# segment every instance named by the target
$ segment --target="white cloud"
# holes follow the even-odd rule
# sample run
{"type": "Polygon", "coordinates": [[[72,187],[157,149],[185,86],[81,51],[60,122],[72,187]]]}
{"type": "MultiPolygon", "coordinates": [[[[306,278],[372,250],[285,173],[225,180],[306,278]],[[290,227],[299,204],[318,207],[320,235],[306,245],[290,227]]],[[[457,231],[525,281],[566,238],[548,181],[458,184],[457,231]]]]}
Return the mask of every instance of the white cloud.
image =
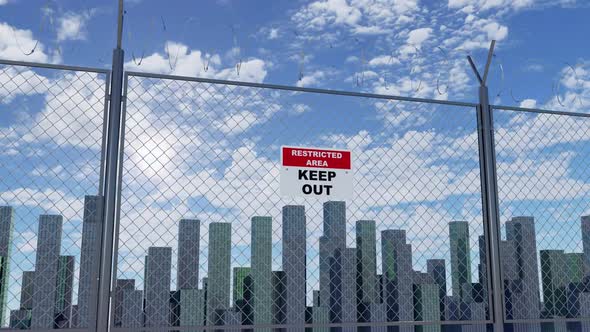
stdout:
{"type": "Polygon", "coordinates": [[[141,63],[132,61],[125,63],[126,69],[132,71],[138,71],[177,75],[195,77],[216,78],[221,79],[246,81],[251,82],[262,82],[267,74],[266,64],[263,60],[255,58],[244,60],[236,59],[236,63],[228,65],[223,69],[221,57],[217,54],[205,54],[198,50],[191,50],[186,45],[176,42],[168,41],[165,45],[163,54],[157,52],[142,59],[141,63]]]}
{"type": "Polygon", "coordinates": [[[274,40],[272,39],[277,39],[279,35],[279,29],[277,28],[272,28],[269,30],[268,37],[269,39],[274,40]]]}
{"type": "Polygon", "coordinates": [[[59,57],[52,54],[48,54],[43,43],[33,37],[31,30],[22,30],[14,27],[6,23],[0,22],[0,58],[4,59],[37,62],[59,62],[59,57]]]}
{"type": "Polygon", "coordinates": [[[537,105],[537,101],[534,99],[525,99],[521,101],[520,106],[520,107],[527,108],[535,108],[537,105]]]}
{"type": "Polygon", "coordinates": [[[432,33],[432,28],[420,28],[410,31],[410,32],[408,36],[407,43],[418,47],[425,41],[429,38],[432,33]]]}
{"type": "Polygon", "coordinates": [[[448,0],[448,8],[469,8],[472,10],[487,10],[501,8],[499,9],[510,8],[514,10],[518,10],[524,8],[529,7],[534,4],[534,0],[448,0]]]}
{"type": "Polygon", "coordinates": [[[400,64],[400,61],[396,58],[392,56],[385,55],[381,55],[371,59],[368,63],[368,65],[372,67],[383,66],[400,64]]]}
{"type": "Polygon", "coordinates": [[[69,40],[86,40],[86,27],[88,20],[92,17],[92,12],[77,13],[71,12],[67,12],[62,16],[58,18],[57,34],[57,38],[58,42],[69,40]]]}
{"type": "Polygon", "coordinates": [[[297,81],[296,86],[301,87],[316,86],[321,84],[323,79],[326,78],[326,73],[323,71],[320,70],[304,75],[301,79],[297,81]]]}

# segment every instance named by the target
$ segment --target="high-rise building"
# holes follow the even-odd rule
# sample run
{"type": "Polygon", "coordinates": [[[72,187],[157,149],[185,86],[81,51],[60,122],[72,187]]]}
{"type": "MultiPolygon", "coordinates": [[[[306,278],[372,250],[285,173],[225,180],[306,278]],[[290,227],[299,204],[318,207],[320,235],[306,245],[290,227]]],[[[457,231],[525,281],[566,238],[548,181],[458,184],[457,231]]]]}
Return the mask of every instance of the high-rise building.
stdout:
{"type": "MultiPolygon", "coordinates": [[[[359,278],[360,296],[359,301],[365,303],[367,308],[369,303],[373,303],[378,301],[377,291],[378,289],[376,279],[376,225],[374,220],[360,220],[356,222],[356,243],[358,258],[358,272],[359,278]]],[[[361,316],[365,316],[366,320],[370,319],[369,315],[364,315],[364,312],[361,312],[361,316]]],[[[366,310],[367,314],[370,310],[366,310]]]]}
{"type": "Polygon", "coordinates": [[[282,231],[283,239],[282,258],[283,270],[286,276],[286,310],[285,323],[289,325],[294,325],[301,324],[301,328],[289,328],[288,331],[304,331],[303,324],[305,323],[306,301],[306,219],[304,206],[299,206],[289,205],[283,207],[282,216],[282,231]]]}
{"type": "Polygon", "coordinates": [[[20,300],[20,309],[27,309],[31,310],[33,305],[34,284],[35,272],[33,271],[24,271],[22,277],[21,289],[20,300]]]}
{"type": "Polygon", "coordinates": [[[145,319],[143,307],[144,297],[143,291],[132,289],[127,287],[122,289],[121,290],[121,312],[120,321],[121,327],[134,328],[143,327],[145,323],[145,319]]]}
{"type": "Polygon", "coordinates": [[[323,204],[323,219],[324,223],[323,226],[324,235],[330,239],[334,246],[334,250],[338,249],[342,249],[346,247],[346,203],[343,201],[328,201],[323,204]]]}
{"type": "Polygon", "coordinates": [[[545,315],[550,318],[555,317],[560,317],[564,318],[570,315],[570,308],[568,308],[568,290],[572,284],[577,285],[582,285],[584,274],[584,259],[582,254],[574,253],[566,253],[562,250],[540,250],[541,275],[545,315]]]}
{"type": "Polygon", "coordinates": [[[427,272],[434,283],[438,285],[439,289],[439,297],[440,311],[441,315],[440,319],[443,320],[445,319],[444,314],[445,313],[444,306],[444,298],[447,294],[446,268],[446,263],[444,259],[428,259],[427,262],[427,272]]]}
{"type": "Polygon", "coordinates": [[[171,267],[172,249],[169,247],[149,247],[144,269],[145,273],[145,327],[165,327],[170,325],[170,310],[169,306],[170,296],[171,272],[171,267]]]}
{"type": "MultiPolygon", "coordinates": [[[[325,307],[313,306],[311,310],[312,310],[312,322],[314,325],[317,324],[328,324],[329,322],[329,316],[328,307],[325,307]]],[[[330,327],[317,326],[312,329],[312,332],[326,332],[330,331],[330,327]]]]}
{"type": "Polygon", "coordinates": [[[205,322],[204,309],[205,305],[204,290],[200,289],[187,289],[180,291],[180,305],[181,309],[180,314],[180,326],[202,326],[205,322]]]}
{"type": "Polygon", "coordinates": [[[590,215],[581,217],[581,229],[583,249],[585,266],[585,271],[586,275],[590,275],[590,215]]]}
{"type": "Polygon", "coordinates": [[[251,325],[253,320],[253,309],[252,311],[253,304],[252,293],[253,287],[251,274],[253,270],[249,267],[233,267],[233,307],[241,313],[245,325],[251,325]]]}
{"type": "Polygon", "coordinates": [[[237,307],[241,304],[239,303],[244,301],[248,286],[246,280],[247,277],[251,275],[252,271],[251,267],[233,267],[233,305],[237,307]]]}
{"type": "MultiPolygon", "coordinates": [[[[413,296],[414,300],[414,316],[416,321],[436,321],[440,319],[440,314],[439,285],[430,283],[420,283],[413,286],[414,292],[413,296]]],[[[438,324],[427,324],[425,325],[416,325],[416,332],[440,332],[442,327],[438,324]]]]}
{"type": "Polygon", "coordinates": [[[39,228],[37,236],[37,250],[36,257],[33,300],[31,328],[50,329],[54,328],[57,294],[57,288],[61,243],[63,217],[59,215],[41,215],[39,218],[39,228]]]}
{"type": "Polygon", "coordinates": [[[101,238],[103,223],[103,196],[85,196],[83,221],[82,228],[82,236],[78,290],[78,320],[76,323],[76,327],[84,328],[89,327],[96,320],[96,301],[92,301],[97,298],[99,266],[98,262],[100,257],[101,238]]]}
{"type": "Polygon", "coordinates": [[[223,325],[224,313],[230,306],[230,290],[231,268],[231,224],[222,222],[214,222],[209,224],[209,240],[208,263],[207,305],[207,325],[223,325]]]}
{"type": "Polygon", "coordinates": [[[178,253],[177,276],[177,290],[198,289],[199,276],[200,232],[200,221],[196,219],[181,219],[179,223],[178,242],[178,253]]]}
{"type": "Polygon", "coordinates": [[[59,259],[58,274],[56,287],[57,293],[56,292],[55,315],[55,326],[58,328],[67,328],[71,327],[73,291],[73,286],[75,266],[75,256],[60,256],[59,259]]]}
{"type": "MultiPolygon", "coordinates": [[[[340,285],[336,288],[342,290],[339,295],[334,294],[333,297],[338,298],[341,310],[341,322],[348,323],[352,323],[357,322],[357,277],[356,273],[357,263],[357,248],[345,248],[343,249],[337,249],[335,255],[334,260],[339,264],[335,264],[341,269],[334,271],[339,275],[340,285]]],[[[356,331],[356,327],[343,327],[342,331],[356,331]]]]}
{"type": "Polygon", "coordinates": [[[135,290],[135,279],[117,279],[116,282],[115,287],[113,309],[114,313],[113,314],[113,325],[117,327],[123,326],[122,325],[123,301],[123,297],[125,293],[131,291],[135,290]]]}
{"type": "MultiPolygon", "coordinates": [[[[252,281],[252,303],[255,325],[266,324],[272,324],[272,228],[272,217],[252,217],[251,244],[251,257],[252,271],[251,275],[252,281]]],[[[258,331],[270,331],[270,329],[261,329],[258,331]]]]}
{"type": "MultiPolygon", "coordinates": [[[[383,299],[386,304],[386,315],[388,321],[411,321],[414,319],[413,302],[413,287],[412,252],[411,244],[406,244],[406,232],[403,230],[386,230],[381,232],[383,282],[383,299]]],[[[413,330],[412,326],[400,326],[400,331],[404,332],[413,330]]]]}
{"type": "Polygon", "coordinates": [[[272,299],[273,303],[272,310],[273,320],[273,324],[285,324],[286,308],[286,276],[284,271],[272,271],[272,299]]]}
{"type": "Polygon", "coordinates": [[[19,329],[23,330],[26,329],[30,329],[31,325],[31,310],[27,309],[21,309],[17,310],[10,310],[10,318],[9,327],[12,329],[19,329]]]}
{"type": "Polygon", "coordinates": [[[336,249],[342,249],[346,247],[346,203],[342,201],[328,201],[323,204],[323,235],[320,239],[320,289],[320,302],[322,306],[329,306],[330,291],[330,258],[333,257],[336,249]]]}
{"type": "Polygon", "coordinates": [[[465,221],[453,221],[449,223],[449,234],[451,258],[451,273],[452,289],[453,295],[463,298],[462,290],[463,284],[471,284],[471,262],[470,255],[469,232],[469,224],[465,221]]]}
{"type": "Polygon", "coordinates": [[[6,322],[6,318],[5,315],[7,307],[7,297],[9,276],[10,266],[9,268],[11,245],[12,247],[13,217],[13,209],[9,206],[0,206],[0,326],[5,326],[6,322]]]}
{"type": "Polygon", "coordinates": [[[479,283],[483,286],[482,295],[484,299],[484,302],[486,302],[488,289],[488,279],[487,272],[488,274],[487,261],[487,246],[484,234],[478,237],[479,255],[478,273],[479,275],[479,283]]]}
{"type": "MultiPolygon", "coordinates": [[[[510,306],[513,319],[535,319],[540,318],[540,294],[538,272],[535,226],[533,217],[513,217],[510,221],[506,222],[506,237],[507,241],[512,242],[514,247],[514,260],[508,262],[516,271],[517,279],[513,280],[510,291],[510,303],[506,306],[510,306]]],[[[526,331],[540,331],[540,325],[537,323],[516,323],[513,326],[515,332],[526,331]]]]}

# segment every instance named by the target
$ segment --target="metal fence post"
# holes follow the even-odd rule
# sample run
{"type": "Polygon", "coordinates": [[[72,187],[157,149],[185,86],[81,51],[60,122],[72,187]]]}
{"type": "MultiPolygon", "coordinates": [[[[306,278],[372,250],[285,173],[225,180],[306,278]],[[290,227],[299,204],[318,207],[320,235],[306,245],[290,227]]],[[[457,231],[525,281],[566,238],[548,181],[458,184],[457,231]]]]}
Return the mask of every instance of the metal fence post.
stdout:
{"type": "Polygon", "coordinates": [[[503,332],[504,327],[503,283],[501,274],[500,253],[500,231],[496,166],[493,120],[492,110],[490,106],[488,88],[486,84],[489,67],[491,63],[495,41],[492,41],[490,48],[483,78],[480,75],[472,59],[468,57],[469,62],[480,84],[479,89],[479,105],[477,109],[479,154],[480,154],[480,170],[483,210],[484,232],[487,248],[488,270],[489,280],[488,284],[491,308],[490,309],[494,332],[503,332]]]}
{"type": "Polygon", "coordinates": [[[106,153],[104,188],[104,218],[101,248],[101,255],[99,273],[99,284],[97,304],[96,331],[108,331],[110,326],[110,303],[113,280],[115,277],[113,264],[115,252],[114,247],[116,236],[115,232],[117,219],[118,193],[120,189],[119,182],[119,176],[121,168],[122,134],[123,129],[122,99],[124,52],[121,47],[123,16],[123,0],[119,0],[118,34],[117,39],[117,48],[113,50],[113,55],[110,96],[106,153]]]}

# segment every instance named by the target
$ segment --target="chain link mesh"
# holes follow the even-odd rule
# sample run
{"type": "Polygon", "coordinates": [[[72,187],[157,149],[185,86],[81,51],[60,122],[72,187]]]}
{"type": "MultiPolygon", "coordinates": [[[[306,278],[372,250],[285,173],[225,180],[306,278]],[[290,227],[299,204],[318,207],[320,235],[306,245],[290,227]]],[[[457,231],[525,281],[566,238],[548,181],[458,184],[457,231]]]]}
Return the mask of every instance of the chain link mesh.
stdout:
{"type": "Polygon", "coordinates": [[[586,321],[565,323],[565,319],[590,319],[589,255],[590,243],[590,219],[586,216],[590,207],[587,199],[590,177],[587,165],[590,160],[590,148],[587,143],[590,119],[576,116],[528,113],[500,110],[494,110],[499,198],[503,238],[500,244],[503,272],[505,315],[508,320],[514,322],[515,329],[523,331],[541,331],[549,328],[557,330],[587,330],[590,326],[586,321]],[[548,320],[559,320],[562,322],[552,322],[548,320]]]}
{"type": "Polygon", "coordinates": [[[93,318],[88,316],[90,302],[96,299],[94,283],[98,276],[96,266],[99,257],[102,197],[98,196],[100,179],[106,89],[108,80],[108,73],[50,69],[0,64],[0,177],[0,327],[16,329],[88,328],[93,318]]]}
{"type": "Polygon", "coordinates": [[[489,317],[486,274],[482,224],[476,114],[471,108],[358,98],[130,75],[128,79],[120,225],[114,327],[226,326],[265,330],[278,327],[299,330],[306,326],[321,331],[333,326],[373,325],[374,331],[405,322],[431,322],[418,328],[431,331],[454,329],[444,324],[478,322],[465,328],[484,331],[489,317]],[[282,197],[279,190],[280,152],[281,145],[350,149],[353,155],[354,197],[345,201],[282,197]]]}

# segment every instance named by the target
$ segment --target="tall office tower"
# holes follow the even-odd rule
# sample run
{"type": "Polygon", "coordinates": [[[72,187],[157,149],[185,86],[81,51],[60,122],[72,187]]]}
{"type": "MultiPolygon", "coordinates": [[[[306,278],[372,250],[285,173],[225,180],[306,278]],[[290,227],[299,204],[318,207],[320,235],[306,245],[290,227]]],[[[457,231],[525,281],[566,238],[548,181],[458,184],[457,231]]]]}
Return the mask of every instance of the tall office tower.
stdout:
{"type": "Polygon", "coordinates": [[[22,277],[21,289],[20,300],[20,309],[27,309],[31,310],[33,306],[34,282],[35,275],[35,271],[24,271],[22,277]]]}
{"type": "Polygon", "coordinates": [[[228,309],[230,304],[231,255],[231,224],[222,222],[214,222],[209,224],[209,241],[208,264],[207,305],[207,325],[223,325],[223,312],[228,309]]]}
{"type": "Polygon", "coordinates": [[[7,298],[9,275],[10,250],[12,245],[13,219],[13,209],[9,206],[0,206],[0,327],[4,327],[6,323],[5,313],[7,308],[7,298]]]}
{"type": "MultiPolygon", "coordinates": [[[[414,319],[413,304],[413,288],[412,251],[411,244],[406,244],[406,235],[405,230],[386,230],[381,232],[382,258],[382,266],[384,282],[383,291],[384,304],[386,302],[387,318],[388,321],[411,321],[414,319]]],[[[412,331],[414,327],[408,326],[401,326],[399,331],[412,331]]]]}
{"type": "Polygon", "coordinates": [[[283,207],[282,233],[283,239],[282,258],[283,270],[286,276],[286,310],[285,323],[291,325],[296,325],[301,324],[301,328],[289,328],[288,331],[304,331],[303,324],[305,323],[306,301],[306,219],[304,206],[297,206],[291,205],[283,207]]]}
{"type": "Polygon", "coordinates": [[[23,330],[26,329],[30,329],[31,325],[31,310],[25,309],[18,310],[10,310],[10,318],[9,327],[13,329],[19,329],[23,330]]]}
{"type": "MultiPolygon", "coordinates": [[[[535,319],[540,318],[540,300],[537,256],[535,227],[533,217],[513,217],[511,221],[506,222],[506,237],[507,241],[512,241],[514,245],[514,254],[516,259],[512,262],[518,273],[518,279],[511,292],[511,308],[514,319],[535,319]]],[[[529,331],[539,331],[541,326],[537,323],[519,323],[514,325],[514,332],[529,331]]]]}
{"type": "Polygon", "coordinates": [[[581,217],[581,227],[583,250],[585,260],[585,271],[586,275],[590,275],[590,215],[581,217]]]}
{"type": "Polygon", "coordinates": [[[334,245],[334,250],[341,249],[346,247],[346,203],[343,201],[328,201],[323,204],[323,218],[324,222],[323,226],[324,235],[329,238],[334,245]]]}
{"type": "MultiPolygon", "coordinates": [[[[358,258],[358,265],[357,272],[359,276],[360,297],[359,300],[367,304],[378,302],[377,290],[378,290],[376,279],[376,225],[374,220],[360,220],[356,222],[356,243],[358,258]]],[[[370,317],[365,317],[366,319],[370,319],[370,317]]],[[[368,314],[370,310],[366,310],[368,314]]]]}
{"type": "Polygon", "coordinates": [[[241,302],[245,300],[245,294],[248,286],[246,282],[246,278],[251,275],[252,271],[251,267],[234,267],[233,270],[233,305],[238,306],[241,302]]]}
{"type": "Polygon", "coordinates": [[[449,223],[449,236],[450,240],[451,262],[452,291],[454,296],[458,296],[463,299],[463,294],[461,293],[462,285],[471,283],[471,262],[470,255],[469,232],[469,227],[467,221],[453,221],[449,223]]]}
{"type": "Polygon", "coordinates": [[[330,260],[333,256],[333,246],[330,240],[327,236],[319,236],[319,265],[320,273],[319,277],[320,289],[320,305],[326,307],[330,307],[330,260]]]}
{"type": "Polygon", "coordinates": [[[251,325],[253,320],[253,313],[252,306],[253,308],[252,289],[253,289],[251,276],[252,270],[250,267],[233,267],[233,300],[234,306],[242,315],[244,325],[251,325]]]}
{"type": "MultiPolygon", "coordinates": [[[[439,285],[431,283],[420,283],[413,286],[414,290],[413,299],[414,297],[414,316],[416,321],[436,321],[440,319],[439,287],[439,285]]],[[[428,324],[426,325],[416,325],[416,332],[440,332],[442,327],[438,324],[428,324]]]]}
{"type": "Polygon", "coordinates": [[[135,279],[117,279],[116,281],[114,298],[113,309],[114,313],[113,314],[113,324],[117,327],[121,326],[122,319],[123,305],[123,298],[124,292],[128,291],[135,290],[135,279]]]}
{"type": "Polygon", "coordinates": [[[39,228],[37,236],[36,270],[35,275],[31,328],[49,329],[54,327],[54,317],[57,294],[56,284],[57,285],[63,219],[61,215],[41,215],[39,218],[39,228]]]}
{"type": "Polygon", "coordinates": [[[478,238],[479,254],[478,275],[479,273],[479,283],[483,286],[482,295],[484,299],[484,302],[487,302],[488,283],[487,270],[488,272],[487,263],[487,246],[484,235],[480,235],[478,238]]]}
{"type": "Polygon", "coordinates": [[[170,315],[169,320],[169,325],[172,326],[179,326],[180,320],[181,309],[180,306],[180,301],[181,291],[177,290],[172,290],[174,291],[170,291],[169,300],[169,311],[170,315]]]}
{"type": "MultiPolygon", "coordinates": [[[[241,325],[242,320],[241,313],[233,311],[234,310],[228,309],[224,309],[226,310],[220,310],[219,313],[220,318],[221,316],[221,321],[223,321],[223,325],[228,326],[234,326],[241,325]]],[[[224,328],[223,331],[226,332],[240,332],[240,329],[236,328],[224,328]]]]}
{"type": "Polygon", "coordinates": [[[544,306],[546,318],[563,317],[567,314],[566,309],[566,282],[568,278],[567,273],[565,269],[564,254],[563,250],[540,250],[541,275],[544,306]]]}
{"type": "MultiPolygon", "coordinates": [[[[357,322],[357,281],[356,277],[357,259],[357,248],[345,248],[336,250],[334,261],[340,261],[339,265],[341,269],[339,272],[341,284],[337,289],[341,290],[340,297],[341,295],[340,303],[342,312],[341,317],[341,321],[345,323],[353,323],[357,322]]],[[[356,327],[343,327],[342,331],[347,332],[356,331],[356,327]]]]}
{"type": "Polygon", "coordinates": [[[179,223],[178,242],[178,253],[177,276],[177,290],[198,289],[199,277],[200,230],[200,221],[196,219],[181,219],[179,223]]]}
{"type": "Polygon", "coordinates": [[[149,247],[146,259],[145,272],[145,327],[165,327],[169,326],[170,310],[169,306],[170,296],[171,270],[172,249],[169,247],[149,247]]]}
{"type": "MultiPolygon", "coordinates": [[[[468,304],[470,313],[470,320],[475,321],[482,321],[486,319],[486,303],[482,302],[473,302],[468,304]]],[[[463,325],[463,332],[486,332],[487,328],[486,324],[473,324],[469,325],[463,325]]]]}
{"type": "Polygon", "coordinates": [[[315,307],[319,307],[320,305],[320,292],[317,290],[313,290],[312,297],[312,306],[315,307]]]}
{"type": "Polygon", "coordinates": [[[567,304],[573,301],[572,297],[568,298],[568,290],[571,285],[582,285],[584,266],[584,261],[582,255],[577,253],[571,253],[567,254],[560,250],[540,250],[541,274],[545,314],[548,318],[557,317],[565,318],[571,315],[570,309],[567,304]]]}
{"type": "Polygon", "coordinates": [[[427,262],[427,272],[434,283],[438,285],[439,289],[439,295],[440,313],[441,313],[440,317],[441,321],[445,319],[444,314],[445,313],[444,306],[444,298],[447,294],[446,273],[446,263],[444,259],[428,259],[427,262]]]}
{"type": "Polygon", "coordinates": [[[67,328],[71,327],[72,302],[75,265],[75,256],[60,256],[59,259],[58,274],[56,287],[57,291],[56,295],[55,312],[55,326],[58,328],[67,328]]]}
{"type": "Polygon", "coordinates": [[[204,290],[200,289],[187,289],[180,291],[180,302],[181,306],[180,317],[180,326],[201,326],[205,324],[204,308],[205,306],[204,290]]]}
{"type": "Polygon", "coordinates": [[[98,262],[100,257],[101,238],[103,223],[103,197],[99,196],[85,196],[83,221],[79,279],[78,288],[78,320],[75,327],[87,328],[96,320],[96,304],[94,300],[97,296],[98,288],[98,282],[99,266],[98,262]]]}
{"type": "MultiPolygon", "coordinates": [[[[312,308],[312,323],[315,324],[327,324],[330,322],[329,319],[329,311],[328,307],[323,307],[315,306],[315,304],[312,308]]],[[[330,328],[329,327],[317,326],[312,329],[312,332],[329,332],[330,328]]]]}
{"type": "Polygon", "coordinates": [[[330,289],[330,278],[329,261],[334,255],[335,249],[342,249],[346,247],[346,203],[342,201],[328,201],[323,204],[323,235],[320,239],[320,302],[329,307],[330,289]]]}
{"type": "MultiPolygon", "coordinates": [[[[372,303],[370,306],[371,315],[372,319],[371,318],[372,322],[381,323],[387,322],[386,311],[386,303],[372,303]]],[[[387,331],[387,327],[382,325],[383,326],[372,326],[371,328],[371,332],[385,332],[387,331]]]]}
{"type": "Polygon", "coordinates": [[[272,308],[273,320],[273,324],[285,324],[286,308],[286,276],[284,271],[272,271],[272,298],[273,304],[272,308]]]}
{"type": "Polygon", "coordinates": [[[134,328],[143,327],[145,323],[145,318],[143,308],[144,295],[142,291],[129,288],[125,288],[121,289],[121,303],[120,326],[129,328],[134,327],[134,328]]]}
{"type": "MultiPolygon", "coordinates": [[[[579,298],[580,304],[580,317],[584,317],[585,318],[590,317],[590,293],[581,293],[579,298]]],[[[583,321],[580,323],[581,331],[582,332],[590,332],[590,321],[583,321]]]]}
{"type": "MultiPolygon", "coordinates": [[[[254,324],[272,324],[272,228],[272,217],[252,217],[251,245],[252,281],[254,324]]],[[[270,329],[261,329],[257,331],[270,331],[270,329]]]]}

